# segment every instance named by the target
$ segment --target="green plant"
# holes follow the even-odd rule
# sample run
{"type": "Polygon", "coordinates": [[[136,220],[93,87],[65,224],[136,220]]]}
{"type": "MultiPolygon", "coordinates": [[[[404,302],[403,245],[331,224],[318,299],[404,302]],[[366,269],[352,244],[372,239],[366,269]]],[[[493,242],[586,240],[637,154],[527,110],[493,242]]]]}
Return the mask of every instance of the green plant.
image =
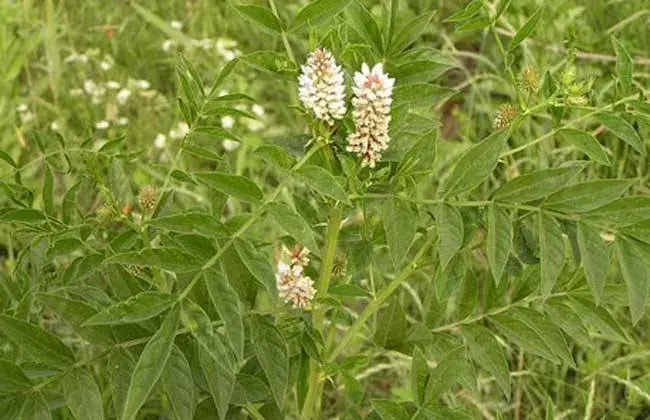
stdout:
{"type": "MultiPolygon", "coordinates": [[[[606,77],[580,61],[584,55],[573,45],[560,56],[532,52],[553,20],[551,8],[523,2],[473,0],[459,10],[441,2],[321,0],[298,4],[269,0],[267,4],[233,4],[219,8],[252,34],[228,54],[202,56],[199,42],[143,5],[124,6],[185,50],[174,59],[177,113],[171,109],[164,84],[141,86],[146,106],[119,109],[139,122],[128,130],[104,122],[114,99],[102,103],[75,100],[65,94],[85,78],[85,68],[61,75],[56,28],[64,12],[45,2],[52,38],[44,38],[47,90],[41,93],[66,123],[64,131],[40,119],[25,121],[26,108],[20,107],[14,129],[22,143],[2,150],[0,221],[7,256],[0,274],[0,412],[4,419],[212,419],[345,419],[586,418],[643,418],[648,415],[649,390],[646,307],[650,275],[650,208],[647,148],[650,130],[647,80],[638,72],[637,45],[613,34],[626,26],[617,24],[607,36],[613,54],[595,65],[606,77]],[[175,140],[153,138],[185,122],[175,140]],[[457,45],[481,43],[480,52],[462,51],[457,45]],[[260,122],[240,129],[245,119],[260,122]]],[[[132,71],[116,53],[116,74],[127,81],[132,71]]],[[[568,11],[572,2],[557,0],[568,11]]]]}

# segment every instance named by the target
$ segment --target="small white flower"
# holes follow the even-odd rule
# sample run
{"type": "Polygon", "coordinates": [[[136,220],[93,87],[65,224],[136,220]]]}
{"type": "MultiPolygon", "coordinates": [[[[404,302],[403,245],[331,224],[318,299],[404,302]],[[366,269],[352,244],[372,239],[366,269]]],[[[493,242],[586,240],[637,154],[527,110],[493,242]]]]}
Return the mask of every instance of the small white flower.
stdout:
{"type": "Polygon", "coordinates": [[[135,82],[135,86],[139,89],[144,90],[148,90],[151,86],[150,82],[149,82],[146,80],[140,79],[142,80],[138,80],[135,82]]]}
{"type": "Polygon", "coordinates": [[[119,117],[117,121],[117,124],[121,126],[125,126],[127,125],[129,121],[128,118],[124,117],[119,117]]]}
{"type": "Polygon", "coordinates": [[[105,84],[108,89],[115,90],[120,89],[121,85],[118,82],[114,81],[110,80],[112,81],[105,82],[107,83],[105,84]]]}
{"type": "Polygon", "coordinates": [[[28,110],[19,114],[20,118],[22,124],[27,124],[31,122],[35,119],[35,114],[32,112],[28,110]]]}
{"type": "Polygon", "coordinates": [[[95,125],[98,130],[103,130],[108,129],[110,125],[108,121],[103,120],[98,122],[95,125]]]}
{"type": "Polygon", "coordinates": [[[72,88],[74,89],[70,89],[69,94],[72,97],[78,97],[84,94],[84,90],[80,88],[72,88]]]}
{"type": "Polygon", "coordinates": [[[116,99],[118,103],[124,105],[128,100],[131,95],[131,91],[125,88],[123,88],[116,94],[116,99]]]}
{"type": "Polygon", "coordinates": [[[235,120],[233,117],[229,116],[225,116],[221,118],[221,124],[224,129],[230,129],[234,126],[235,122],[235,120]]]}
{"type": "Polygon", "coordinates": [[[179,122],[176,128],[170,130],[169,135],[172,139],[178,140],[183,138],[190,132],[189,127],[187,123],[185,122],[179,122]]]}
{"type": "Polygon", "coordinates": [[[222,89],[220,91],[219,89],[218,95],[219,97],[228,95],[229,93],[229,91],[222,89]]]}
{"type": "Polygon", "coordinates": [[[194,44],[199,47],[205,50],[209,50],[210,49],[214,46],[214,42],[210,39],[208,38],[204,38],[200,40],[194,40],[194,44]]]}
{"type": "Polygon", "coordinates": [[[183,28],[183,23],[177,20],[172,20],[170,23],[170,25],[173,29],[180,30],[183,28]]]}
{"type": "Polygon", "coordinates": [[[258,104],[254,104],[253,106],[252,104],[251,111],[256,115],[261,117],[265,115],[265,111],[263,107],[262,106],[258,104]]]}
{"type": "Polygon", "coordinates": [[[356,72],[354,78],[355,86],[353,90],[355,96],[352,101],[354,108],[353,115],[356,128],[356,132],[350,134],[347,139],[348,143],[346,150],[357,154],[362,160],[362,166],[374,168],[376,163],[381,157],[381,153],[388,147],[389,137],[390,108],[392,103],[392,92],[395,80],[384,73],[382,64],[377,64],[371,69],[364,62],[361,72],[356,72]]]}
{"type": "Polygon", "coordinates": [[[221,53],[222,57],[225,61],[229,62],[235,59],[238,55],[237,50],[226,50],[221,53]]]}
{"type": "Polygon", "coordinates": [[[265,123],[261,121],[257,120],[249,120],[248,125],[248,129],[252,132],[258,132],[265,128],[265,123]]]}
{"type": "Polygon", "coordinates": [[[276,283],[279,297],[286,302],[291,302],[295,308],[299,308],[303,309],[309,307],[317,291],[313,286],[314,283],[310,277],[304,275],[302,266],[298,264],[290,265],[280,261],[277,266],[276,283]]]}
{"type": "Polygon", "coordinates": [[[28,106],[25,104],[21,104],[17,106],[16,109],[18,112],[23,113],[27,111],[28,111],[28,106]]]}
{"type": "Polygon", "coordinates": [[[113,64],[108,61],[101,61],[99,65],[100,67],[103,71],[107,71],[111,69],[113,66],[113,64]]]}
{"type": "Polygon", "coordinates": [[[96,85],[94,81],[90,80],[85,80],[83,86],[84,91],[88,94],[93,94],[96,88],[96,85]]]}
{"type": "Polygon", "coordinates": [[[154,141],[154,147],[156,147],[158,149],[162,149],[165,147],[167,138],[166,137],[164,134],[160,133],[158,133],[154,141]]]}
{"type": "Polygon", "coordinates": [[[175,43],[173,40],[165,40],[162,44],[162,49],[164,52],[168,52],[174,47],[175,43]]]}
{"type": "Polygon", "coordinates": [[[240,142],[230,139],[225,139],[222,141],[222,145],[225,151],[230,152],[231,152],[235,150],[240,147],[240,142]]]}
{"type": "Polygon", "coordinates": [[[55,131],[59,131],[60,130],[60,126],[58,122],[56,121],[52,121],[50,125],[51,130],[55,131]]]}

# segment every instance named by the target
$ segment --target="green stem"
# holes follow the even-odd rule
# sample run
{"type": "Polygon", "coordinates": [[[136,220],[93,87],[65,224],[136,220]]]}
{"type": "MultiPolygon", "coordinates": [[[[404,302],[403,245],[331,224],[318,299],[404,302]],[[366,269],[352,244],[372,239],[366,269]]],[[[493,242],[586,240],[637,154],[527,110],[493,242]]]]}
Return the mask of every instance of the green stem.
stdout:
{"type": "MultiPolygon", "coordinates": [[[[282,31],[282,35],[281,35],[284,47],[290,60],[297,65],[297,62],[295,58],[285,30],[283,26],[282,31]]],[[[282,22],[276,6],[274,0],[268,0],[269,4],[274,15],[280,23],[282,22]]]]}
{"type": "Polygon", "coordinates": [[[338,343],[337,347],[329,355],[326,362],[330,363],[334,362],[339,355],[345,350],[357,334],[364,326],[367,321],[379,310],[384,303],[393,293],[418,267],[417,263],[429,249],[435,240],[435,235],[431,235],[412,260],[402,270],[376,297],[373,301],[368,304],[359,317],[338,343]]]}
{"type": "MultiPolygon", "coordinates": [[[[343,215],[342,207],[336,202],[330,213],[326,237],[326,241],[317,289],[319,298],[326,297],[330,285],[333,267],[335,260],[338,236],[343,215]]],[[[320,418],[320,399],[322,392],[322,387],[320,367],[317,361],[311,359],[310,363],[309,382],[308,392],[303,407],[301,418],[307,420],[320,418]]],[[[324,333],[323,328],[323,324],[325,313],[325,309],[320,305],[314,309],[313,316],[313,326],[315,330],[324,333]]]]}

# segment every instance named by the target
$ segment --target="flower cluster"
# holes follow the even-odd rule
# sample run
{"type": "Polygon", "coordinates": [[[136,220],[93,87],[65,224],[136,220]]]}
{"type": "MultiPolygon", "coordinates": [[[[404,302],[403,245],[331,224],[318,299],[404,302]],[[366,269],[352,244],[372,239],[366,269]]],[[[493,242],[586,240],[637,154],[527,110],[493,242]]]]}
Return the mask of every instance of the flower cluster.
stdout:
{"type": "Polygon", "coordinates": [[[509,103],[503,103],[500,107],[494,119],[493,124],[494,128],[498,130],[508,128],[512,122],[518,114],[519,112],[517,107],[509,103]]]}
{"type": "Polygon", "coordinates": [[[377,161],[381,158],[381,153],[388,147],[389,139],[390,108],[392,101],[392,92],[395,80],[384,73],[382,64],[377,64],[371,69],[364,62],[361,72],[356,72],[354,78],[355,86],[353,90],[355,96],[352,101],[354,109],[353,114],[356,131],[348,136],[348,143],[347,150],[357,154],[362,160],[362,165],[374,168],[377,161]]]}
{"type": "Polygon", "coordinates": [[[278,263],[276,277],[278,296],[286,302],[291,302],[295,308],[309,308],[317,290],[313,287],[314,282],[310,277],[305,275],[303,271],[305,266],[309,263],[308,250],[297,245],[293,250],[290,251],[284,247],[282,251],[283,255],[278,263]]]}
{"type": "MultiPolygon", "coordinates": [[[[189,48],[200,48],[206,51],[214,50],[224,61],[229,62],[241,55],[241,51],[237,48],[238,44],[237,41],[224,37],[213,40],[209,38],[197,39],[192,39],[189,48]]],[[[161,47],[164,52],[169,53],[178,46],[177,42],[171,39],[167,39],[162,43],[161,47]]],[[[180,31],[184,28],[182,22],[176,20],[170,21],[170,26],[177,31],[180,31]]]]}
{"type": "Polygon", "coordinates": [[[342,70],[328,50],[320,48],[310,53],[305,65],[302,66],[302,73],[299,77],[299,97],[304,106],[315,114],[317,119],[333,124],[333,120],[339,120],[343,118],[346,112],[344,78],[342,70]]]}

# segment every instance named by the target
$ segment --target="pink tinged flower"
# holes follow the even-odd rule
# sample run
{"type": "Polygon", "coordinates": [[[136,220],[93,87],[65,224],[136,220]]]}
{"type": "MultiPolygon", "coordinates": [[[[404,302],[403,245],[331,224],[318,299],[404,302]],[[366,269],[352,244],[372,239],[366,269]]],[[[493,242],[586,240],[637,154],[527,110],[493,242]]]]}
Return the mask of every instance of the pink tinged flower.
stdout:
{"type": "Polygon", "coordinates": [[[362,160],[362,166],[375,167],[376,163],[381,157],[382,152],[388,148],[389,138],[390,109],[392,102],[392,93],[395,80],[384,73],[382,64],[377,64],[371,69],[364,63],[361,71],[354,74],[355,87],[353,88],[354,98],[352,99],[354,120],[357,131],[348,136],[346,150],[357,154],[362,160]]]}
{"type": "Polygon", "coordinates": [[[298,79],[299,83],[299,98],[303,105],[314,114],[317,119],[325,121],[329,124],[333,124],[334,120],[339,120],[343,118],[346,112],[344,76],[342,69],[336,62],[331,53],[327,49],[319,48],[309,54],[306,64],[301,66],[302,72],[298,79]]]}

